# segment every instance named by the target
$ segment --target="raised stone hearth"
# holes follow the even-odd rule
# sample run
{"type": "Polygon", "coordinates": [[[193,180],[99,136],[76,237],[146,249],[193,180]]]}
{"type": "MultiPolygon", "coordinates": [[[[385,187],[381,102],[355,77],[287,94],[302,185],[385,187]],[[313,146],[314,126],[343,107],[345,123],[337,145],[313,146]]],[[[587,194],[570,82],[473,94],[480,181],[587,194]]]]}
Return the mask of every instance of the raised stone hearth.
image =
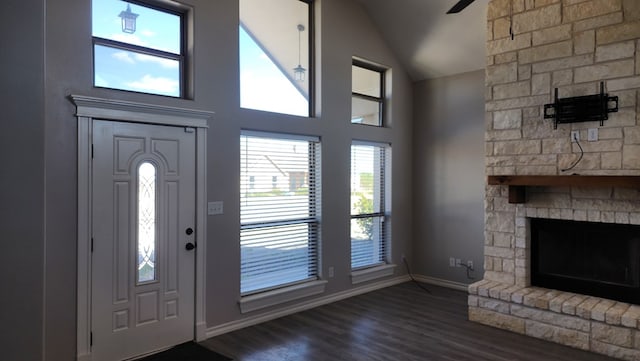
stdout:
{"type": "MultiPolygon", "coordinates": [[[[640,176],[640,0],[491,0],[488,6],[486,92],[486,173],[490,176],[565,176],[574,174],[594,176],[640,176]],[[560,98],[598,94],[600,82],[604,82],[607,94],[619,97],[619,112],[609,114],[602,127],[598,122],[560,124],[555,130],[552,119],[543,119],[543,105],[553,102],[554,89],[558,88],[560,98]],[[598,129],[598,139],[588,141],[588,129],[598,129]],[[580,134],[580,145],[571,142],[571,130],[580,134]],[[510,24],[515,36],[511,39],[509,32],[510,24]]],[[[531,244],[530,219],[537,218],[640,225],[640,192],[638,188],[606,184],[584,185],[559,184],[553,185],[513,186],[510,194],[509,185],[492,183],[486,185],[485,217],[484,279],[469,287],[469,318],[474,321],[562,344],[627,360],[640,360],[640,305],[531,286],[531,244]]]]}
{"type": "Polygon", "coordinates": [[[638,331],[640,315],[640,306],[565,292],[533,287],[524,287],[486,280],[474,284],[469,287],[469,318],[473,321],[585,350],[589,350],[628,360],[637,360],[640,355],[640,335],[638,331]]]}

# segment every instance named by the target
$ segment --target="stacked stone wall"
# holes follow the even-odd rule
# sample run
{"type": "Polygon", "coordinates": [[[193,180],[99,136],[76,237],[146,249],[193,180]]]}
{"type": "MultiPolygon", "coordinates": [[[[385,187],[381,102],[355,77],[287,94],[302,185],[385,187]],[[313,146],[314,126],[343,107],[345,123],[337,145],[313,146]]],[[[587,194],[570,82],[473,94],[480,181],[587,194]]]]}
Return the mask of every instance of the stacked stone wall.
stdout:
{"type": "MultiPolygon", "coordinates": [[[[485,144],[487,175],[640,175],[640,0],[493,0],[488,4],[487,19],[486,120],[485,144]],[[561,98],[597,94],[602,81],[608,94],[619,98],[619,112],[610,114],[603,126],[596,122],[559,124],[555,130],[552,119],[543,119],[544,104],[552,103],[555,87],[561,98]],[[589,128],[598,128],[598,141],[586,141],[589,128]],[[570,139],[571,131],[578,131],[581,139],[579,146],[570,139]],[[571,171],[565,172],[580,156],[580,146],[585,154],[571,171]],[[514,34],[512,40],[509,30],[510,26],[514,34]]],[[[528,187],[526,204],[509,204],[507,186],[487,186],[485,200],[485,238],[484,279],[470,289],[470,318],[485,323],[580,348],[631,360],[640,360],[640,334],[636,335],[636,327],[592,319],[529,305],[500,297],[504,290],[531,289],[529,259],[530,253],[529,218],[545,218],[640,225],[640,190],[615,188],[528,187]],[[620,342],[602,336],[609,327],[618,327],[629,332],[629,337],[620,342]],[[483,282],[490,282],[497,297],[478,295],[477,288],[483,282]],[[555,315],[575,326],[567,327],[550,320],[555,315]]],[[[565,301],[569,310],[578,299],[560,292],[560,311],[565,301]]],[[[619,304],[613,301],[598,304],[598,312],[605,312],[619,304]]],[[[572,307],[588,307],[594,300],[586,296],[582,302],[572,307]]],[[[554,290],[545,290],[544,295],[552,299],[559,296],[554,290]]]]}

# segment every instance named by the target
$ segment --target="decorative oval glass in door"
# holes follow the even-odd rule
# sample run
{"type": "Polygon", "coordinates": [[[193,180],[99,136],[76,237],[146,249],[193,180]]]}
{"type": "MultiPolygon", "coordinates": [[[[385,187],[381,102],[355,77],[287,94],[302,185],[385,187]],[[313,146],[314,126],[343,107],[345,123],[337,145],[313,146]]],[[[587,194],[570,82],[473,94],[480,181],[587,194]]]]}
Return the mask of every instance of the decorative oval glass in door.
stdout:
{"type": "Polygon", "coordinates": [[[150,282],[156,280],[156,193],[156,169],[155,165],[148,161],[142,163],[138,168],[138,196],[137,203],[138,212],[137,227],[138,231],[137,244],[137,279],[138,283],[150,282]]]}

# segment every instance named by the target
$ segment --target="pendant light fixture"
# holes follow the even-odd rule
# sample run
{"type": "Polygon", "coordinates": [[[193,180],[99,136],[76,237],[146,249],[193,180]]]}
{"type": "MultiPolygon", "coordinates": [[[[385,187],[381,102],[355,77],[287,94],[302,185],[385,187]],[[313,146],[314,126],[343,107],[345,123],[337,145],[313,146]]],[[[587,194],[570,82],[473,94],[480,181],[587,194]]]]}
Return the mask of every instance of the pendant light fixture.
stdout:
{"type": "Polygon", "coordinates": [[[294,71],[294,78],[296,81],[303,82],[305,81],[306,74],[306,70],[301,64],[301,34],[305,29],[304,25],[298,23],[297,27],[299,40],[298,45],[298,66],[293,69],[294,71]]]}
{"type": "Polygon", "coordinates": [[[131,11],[130,4],[127,4],[127,9],[119,14],[119,17],[121,17],[122,28],[122,32],[129,34],[135,33],[136,29],[136,19],[139,15],[131,11]]]}

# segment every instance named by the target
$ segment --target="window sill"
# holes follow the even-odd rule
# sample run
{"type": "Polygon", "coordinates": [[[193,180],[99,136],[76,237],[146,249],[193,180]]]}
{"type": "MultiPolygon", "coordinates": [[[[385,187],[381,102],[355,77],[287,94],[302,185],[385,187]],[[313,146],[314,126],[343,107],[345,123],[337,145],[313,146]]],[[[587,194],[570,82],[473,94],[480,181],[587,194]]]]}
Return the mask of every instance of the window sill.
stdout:
{"type": "Polygon", "coordinates": [[[321,280],[317,280],[278,289],[256,294],[248,296],[242,297],[239,302],[241,313],[246,313],[287,302],[306,297],[322,293],[324,292],[327,281],[321,280]]]}
{"type": "Polygon", "coordinates": [[[351,273],[352,284],[357,284],[384,277],[391,276],[394,274],[394,268],[397,266],[394,264],[387,264],[378,266],[355,271],[351,273]]]}

